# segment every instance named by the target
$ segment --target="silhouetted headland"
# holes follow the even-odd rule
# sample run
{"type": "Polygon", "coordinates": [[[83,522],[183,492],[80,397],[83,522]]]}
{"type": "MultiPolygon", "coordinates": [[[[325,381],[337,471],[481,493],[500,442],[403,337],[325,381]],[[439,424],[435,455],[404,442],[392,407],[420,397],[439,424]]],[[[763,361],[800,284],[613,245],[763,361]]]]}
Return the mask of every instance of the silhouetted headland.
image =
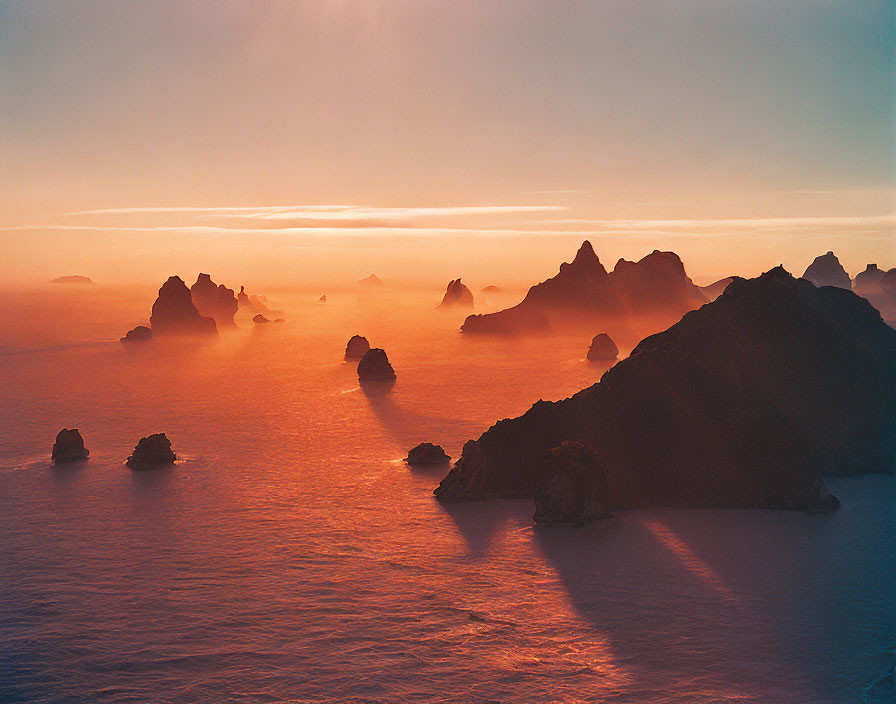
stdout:
{"type": "Polygon", "coordinates": [[[587,360],[600,361],[615,360],[618,356],[619,351],[618,348],[610,336],[605,333],[600,333],[593,338],[587,353],[587,360]]]}
{"type": "Polygon", "coordinates": [[[574,441],[564,441],[560,446],[551,449],[549,458],[545,462],[535,486],[534,498],[536,510],[533,517],[536,523],[567,523],[579,525],[612,515],[609,498],[606,472],[596,452],[586,444],[574,441]]]}
{"type": "Polygon", "coordinates": [[[636,262],[620,259],[610,274],[605,269],[587,239],[581,246],[572,262],[562,264],[557,275],[531,288],[522,302],[512,308],[489,314],[468,316],[462,327],[462,332],[477,334],[544,334],[552,332],[579,331],[597,324],[617,334],[631,336],[633,328],[652,332],[663,328],[679,319],[684,313],[706,303],[707,299],[688,277],[678,256],[674,253],[656,251],[636,262]]]}
{"type": "Polygon", "coordinates": [[[170,442],[165,433],[157,433],[140,439],[134,450],[133,454],[125,461],[128,466],[139,468],[174,464],[176,457],[170,442]]]}
{"type": "Polygon", "coordinates": [[[469,288],[462,283],[460,278],[449,282],[443,298],[438,307],[441,309],[458,307],[465,308],[472,308],[474,304],[473,295],[469,288]]]}
{"type": "Polygon", "coordinates": [[[852,290],[851,279],[834,253],[830,251],[825,254],[816,257],[806,270],[802,277],[812,282],[817,286],[833,286],[852,290]]]}
{"type": "Polygon", "coordinates": [[[568,440],[588,442],[596,451],[607,472],[611,508],[662,506],[768,507],[828,511],[839,504],[825,489],[821,475],[895,471],[896,464],[896,333],[867,301],[842,288],[818,287],[777,267],[753,280],[736,279],[717,300],[689,313],[669,329],[643,340],[628,357],[604,374],[600,382],[561,402],[538,402],[522,417],[500,421],[477,440],[476,449],[468,454],[469,442],[454,468],[434,492],[443,500],[532,497],[550,450],[568,440]]]}
{"type": "Polygon", "coordinates": [[[397,377],[389,361],[385,351],[380,348],[372,348],[365,353],[358,364],[357,370],[358,376],[360,381],[388,381],[393,380],[397,377]]]}
{"type": "Polygon", "coordinates": [[[442,447],[428,442],[423,442],[411,449],[404,461],[410,465],[439,464],[444,464],[450,462],[451,457],[447,455],[442,447]]]}
{"type": "Polygon", "coordinates": [[[201,316],[192,300],[192,296],[182,279],[176,276],[171,276],[160,289],[157,300],[153,303],[150,325],[154,336],[171,335],[217,335],[217,328],[214,318],[201,316]]]}
{"type": "Polygon", "coordinates": [[[86,447],[83,439],[78,429],[64,429],[60,430],[53,445],[52,450],[51,458],[54,463],[63,463],[86,460],[89,455],[89,451],[86,447]]]}

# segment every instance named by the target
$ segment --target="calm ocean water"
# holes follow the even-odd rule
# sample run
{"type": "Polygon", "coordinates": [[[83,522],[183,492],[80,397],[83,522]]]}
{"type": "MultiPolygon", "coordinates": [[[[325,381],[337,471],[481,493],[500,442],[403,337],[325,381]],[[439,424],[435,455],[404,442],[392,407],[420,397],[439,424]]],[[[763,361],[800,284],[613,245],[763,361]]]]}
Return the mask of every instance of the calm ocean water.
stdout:
{"type": "Polygon", "coordinates": [[[597,380],[604,369],[585,362],[586,339],[516,342],[469,340],[456,333],[463,316],[432,312],[439,295],[358,300],[354,294],[330,294],[327,306],[314,305],[315,294],[285,296],[287,323],[236,331],[204,346],[153,344],[142,350],[126,350],[116,338],[147,318],[154,291],[112,294],[101,289],[6,293],[0,311],[0,394],[0,702],[691,702],[824,703],[896,701],[892,669],[896,660],[896,480],[881,476],[828,481],[844,508],[825,517],[773,511],[667,510],[627,512],[583,529],[534,528],[529,501],[440,506],[430,494],[447,469],[412,470],[400,459],[421,440],[441,443],[452,456],[497,419],[522,413],[538,398],[559,399],[597,380]],[[386,349],[399,377],[391,390],[359,389],[353,365],[342,362],[344,344],[356,332],[386,349]],[[166,431],[181,459],[174,468],[132,472],[122,464],[142,434],[166,431]],[[62,427],[80,427],[92,454],[89,463],[53,469],[47,460],[55,434],[62,427]]]}

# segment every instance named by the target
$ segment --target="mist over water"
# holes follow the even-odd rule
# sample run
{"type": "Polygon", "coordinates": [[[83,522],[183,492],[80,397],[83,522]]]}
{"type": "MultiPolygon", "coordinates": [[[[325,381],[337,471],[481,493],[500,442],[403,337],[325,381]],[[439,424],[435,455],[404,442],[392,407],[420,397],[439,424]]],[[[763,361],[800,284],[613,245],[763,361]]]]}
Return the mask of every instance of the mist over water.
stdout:
{"type": "MultiPolygon", "coordinates": [[[[388,291],[374,296],[329,292],[326,306],[314,303],[321,292],[266,292],[287,322],[231,331],[212,343],[155,341],[143,347],[124,347],[117,338],[147,319],[155,291],[98,288],[5,292],[0,311],[0,385],[5,419],[0,436],[0,701],[467,702],[893,702],[896,653],[894,476],[825,480],[844,507],[821,517],[781,511],[675,510],[630,511],[581,529],[534,527],[529,500],[442,506],[430,494],[448,468],[410,469],[400,459],[421,440],[439,443],[452,456],[497,420],[522,413],[537,399],[559,400],[597,381],[606,367],[584,361],[591,335],[536,340],[471,338],[457,333],[465,314],[433,311],[443,293],[388,291]],[[356,332],[386,350],[398,376],[394,386],[359,386],[354,364],[342,361],[345,342],[356,332]],[[122,464],[141,436],[166,431],[180,460],[171,468],[133,472],[122,464]],[[79,427],[91,452],[89,462],[53,469],[48,461],[53,438],[62,427],[79,427]]],[[[519,301],[508,293],[494,308],[519,301]]]]}

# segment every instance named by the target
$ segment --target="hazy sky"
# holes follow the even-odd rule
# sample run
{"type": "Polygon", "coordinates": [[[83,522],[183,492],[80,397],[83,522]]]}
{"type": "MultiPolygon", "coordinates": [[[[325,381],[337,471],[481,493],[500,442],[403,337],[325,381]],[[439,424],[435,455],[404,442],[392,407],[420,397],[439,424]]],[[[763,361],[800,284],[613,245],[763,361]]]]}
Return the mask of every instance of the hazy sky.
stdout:
{"type": "MultiPolygon", "coordinates": [[[[285,254],[315,265],[304,276],[319,276],[328,251],[354,252],[344,276],[433,250],[457,276],[469,252],[517,248],[520,279],[553,269],[588,234],[607,265],[660,248],[679,250],[694,277],[754,272],[780,262],[802,270],[814,256],[834,247],[852,270],[872,261],[896,267],[894,188],[896,177],[896,2],[785,0],[592,1],[296,2],[0,1],[0,224],[16,264],[0,263],[0,271],[14,278],[123,268],[130,256],[143,256],[152,275],[176,267],[237,269],[227,257],[242,249],[260,277],[269,258],[273,277],[286,275],[285,254]]],[[[471,271],[488,279],[482,260],[471,271]]]]}

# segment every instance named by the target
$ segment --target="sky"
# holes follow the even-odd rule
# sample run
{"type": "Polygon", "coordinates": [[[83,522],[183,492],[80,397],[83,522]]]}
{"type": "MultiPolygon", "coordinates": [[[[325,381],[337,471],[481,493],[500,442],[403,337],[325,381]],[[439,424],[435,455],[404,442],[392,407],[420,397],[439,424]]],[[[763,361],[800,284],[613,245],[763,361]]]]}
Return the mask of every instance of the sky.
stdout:
{"type": "Polygon", "coordinates": [[[780,263],[800,274],[816,255],[833,248],[852,275],[873,260],[885,268],[896,267],[896,7],[892,1],[716,0],[578,2],[519,0],[429,2],[322,0],[318,2],[0,0],[0,234],[7,246],[0,273],[6,281],[36,281],[73,272],[118,281],[211,270],[214,276],[280,284],[346,282],[371,272],[407,282],[466,276],[485,283],[524,285],[549,275],[587,236],[608,268],[620,257],[637,258],[657,248],[677,251],[698,282],[735,273],[752,275],[780,263]]]}

